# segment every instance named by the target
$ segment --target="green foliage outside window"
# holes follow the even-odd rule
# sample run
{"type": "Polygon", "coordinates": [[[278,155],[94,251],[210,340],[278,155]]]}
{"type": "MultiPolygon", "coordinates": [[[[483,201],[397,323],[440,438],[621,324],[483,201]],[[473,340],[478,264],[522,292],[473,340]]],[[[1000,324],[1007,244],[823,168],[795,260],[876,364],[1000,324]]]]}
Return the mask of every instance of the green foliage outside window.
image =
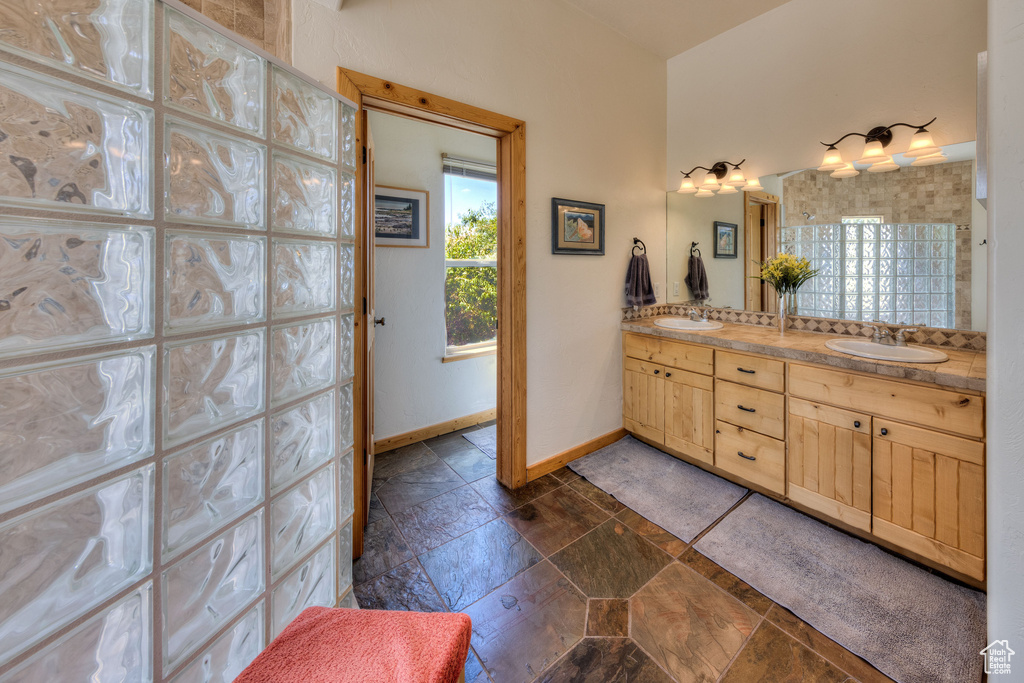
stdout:
{"type": "MultiPolygon", "coordinates": [[[[494,266],[447,267],[445,280],[447,342],[448,346],[460,346],[494,340],[496,336],[497,320],[497,272],[494,266]]],[[[445,255],[447,260],[497,260],[497,217],[494,203],[485,203],[479,208],[459,215],[460,223],[446,226],[445,255]]]]}

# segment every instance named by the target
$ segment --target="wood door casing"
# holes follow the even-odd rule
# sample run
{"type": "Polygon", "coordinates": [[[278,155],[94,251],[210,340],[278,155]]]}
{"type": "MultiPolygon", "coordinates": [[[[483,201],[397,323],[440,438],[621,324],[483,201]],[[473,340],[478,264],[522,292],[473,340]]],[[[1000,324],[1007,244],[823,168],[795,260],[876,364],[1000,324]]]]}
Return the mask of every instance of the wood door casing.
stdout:
{"type": "Polygon", "coordinates": [[[714,380],[709,376],[666,368],[665,410],[664,425],[664,445],[708,464],[713,464],[714,454],[714,380]]]}
{"type": "Polygon", "coordinates": [[[980,580],[984,579],[985,533],[985,493],[984,444],[912,426],[876,418],[873,425],[873,530],[876,535],[980,580]]]}
{"type": "Polygon", "coordinates": [[[872,448],[870,416],[790,397],[788,414],[789,422],[789,497],[796,502],[865,531],[871,531],[872,448]]]}

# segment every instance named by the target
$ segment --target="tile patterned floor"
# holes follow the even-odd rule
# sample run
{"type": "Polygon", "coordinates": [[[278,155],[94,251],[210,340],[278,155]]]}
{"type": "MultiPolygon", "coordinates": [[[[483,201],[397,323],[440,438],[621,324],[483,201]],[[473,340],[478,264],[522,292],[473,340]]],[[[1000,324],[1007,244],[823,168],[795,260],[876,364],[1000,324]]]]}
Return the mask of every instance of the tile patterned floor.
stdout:
{"type": "Polygon", "coordinates": [[[365,553],[354,565],[355,594],[363,609],[467,612],[473,620],[472,648],[465,669],[467,683],[568,682],[787,682],[885,683],[889,678],[684,543],[564,467],[513,492],[496,483],[494,461],[461,436],[477,426],[380,455],[375,467],[365,553]]]}

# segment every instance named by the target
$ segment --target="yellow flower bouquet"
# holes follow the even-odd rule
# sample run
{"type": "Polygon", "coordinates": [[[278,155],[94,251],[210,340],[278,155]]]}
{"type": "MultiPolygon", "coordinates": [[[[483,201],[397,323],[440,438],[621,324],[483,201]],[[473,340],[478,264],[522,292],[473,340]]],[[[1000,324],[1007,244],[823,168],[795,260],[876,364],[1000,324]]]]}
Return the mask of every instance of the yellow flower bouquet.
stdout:
{"type": "Polygon", "coordinates": [[[779,296],[779,306],[777,316],[777,320],[780,333],[784,334],[786,327],[786,322],[789,305],[788,299],[806,282],[815,276],[820,271],[811,268],[809,260],[805,258],[799,258],[789,253],[779,253],[774,257],[760,264],[760,275],[751,276],[771,285],[779,296]]]}

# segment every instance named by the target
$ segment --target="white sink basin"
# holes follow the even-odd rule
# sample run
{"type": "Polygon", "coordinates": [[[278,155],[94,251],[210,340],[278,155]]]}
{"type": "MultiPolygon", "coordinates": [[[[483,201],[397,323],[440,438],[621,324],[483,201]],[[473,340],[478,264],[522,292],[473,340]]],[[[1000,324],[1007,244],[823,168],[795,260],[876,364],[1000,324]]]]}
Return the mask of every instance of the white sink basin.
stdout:
{"type": "Polygon", "coordinates": [[[688,318],[676,317],[660,318],[653,322],[657,326],[669,329],[692,331],[702,331],[715,330],[723,328],[723,323],[715,321],[695,321],[688,318]]]}
{"type": "Polygon", "coordinates": [[[848,339],[833,339],[826,342],[826,347],[838,351],[851,355],[873,359],[910,363],[939,363],[948,360],[948,356],[943,352],[922,346],[915,345],[901,346],[892,346],[876,343],[868,340],[848,339]]]}

